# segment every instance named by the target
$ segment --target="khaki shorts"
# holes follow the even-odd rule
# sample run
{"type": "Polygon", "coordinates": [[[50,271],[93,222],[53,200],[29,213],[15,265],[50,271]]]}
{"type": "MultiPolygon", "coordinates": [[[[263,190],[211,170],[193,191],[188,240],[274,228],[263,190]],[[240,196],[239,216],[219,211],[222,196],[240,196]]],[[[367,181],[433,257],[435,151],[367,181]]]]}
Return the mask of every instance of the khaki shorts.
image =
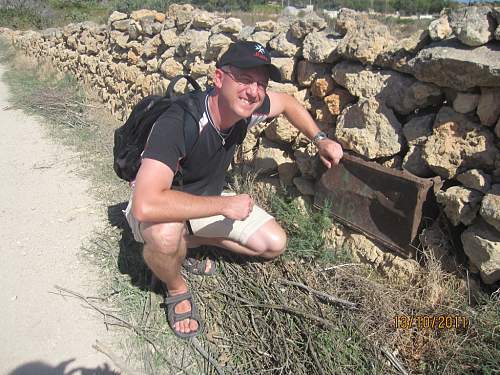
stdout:
{"type": "MultiPolygon", "coordinates": [[[[219,237],[231,239],[245,246],[250,237],[264,224],[274,217],[255,204],[249,217],[242,221],[236,220],[232,220],[220,215],[197,219],[192,219],[188,221],[193,235],[210,238],[219,237]]],[[[140,224],[132,214],[132,196],[124,213],[132,231],[135,241],[145,243],[140,231],[140,224]]],[[[224,193],[221,195],[234,195],[234,193],[224,193]]]]}

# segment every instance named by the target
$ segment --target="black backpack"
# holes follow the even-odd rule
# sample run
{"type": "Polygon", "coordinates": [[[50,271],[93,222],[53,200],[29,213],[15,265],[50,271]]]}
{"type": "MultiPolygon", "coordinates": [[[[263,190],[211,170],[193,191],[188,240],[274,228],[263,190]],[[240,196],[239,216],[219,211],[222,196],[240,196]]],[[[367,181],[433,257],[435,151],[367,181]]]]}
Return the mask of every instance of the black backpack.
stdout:
{"type": "Polygon", "coordinates": [[[135,105],[130,115],[123,126],[116,129],[114,133],[114,143],[113,152],[114,160],[113,167],[118,177],[127,181],[134,181],[141,163],[141,155],[145,146],[152,127],[155,122],[171,105],[175,103],[181,106],[184,110],[184,136],[185,140],[186,154],[193,149],[199,134],[197,121],[199,112],[200,112],[193,96],[201,90],[199,85],[192,77],[185,75],[174,77],[167,89],[165,96],[153,95],[147,96],[135,105]],[[193,86],[194,90],[182,96],[175,97],[173,93],[175,84],[184,77],[193,86]]]}

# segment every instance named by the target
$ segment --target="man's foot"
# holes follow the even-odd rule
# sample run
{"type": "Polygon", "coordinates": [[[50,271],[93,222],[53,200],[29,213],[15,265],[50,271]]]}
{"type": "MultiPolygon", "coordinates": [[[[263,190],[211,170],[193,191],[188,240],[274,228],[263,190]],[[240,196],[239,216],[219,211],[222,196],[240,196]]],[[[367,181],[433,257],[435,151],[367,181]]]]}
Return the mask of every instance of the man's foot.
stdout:
{"type": "Polygon", "coordinates": [[[182,264],[185,269],[189,272],[196,275],[208,276],[214,274],[216,270],[216,262],[209,258],[198,259],[193,257],[186,257],[182,264]]]}
{"type": "Polygon", "coordinates": [[[188,253],[182,265],[189,272],[194,274],[199,275],[205,276],[212,275],[216,272],[216,264],[215,260],[208,256],[207,251],[207,246],[201,246],[194,248],[188,249],[188,253]]]}
{"type": "Polygon", "coordinates": [[[203,323],[198,313],[196,306],[193,301],[191,292],[184,292],[186,293],[174,294],[170,294],[165,297],[165,302],[161,305],[165,310],[168,322],[175,335],[181,338],[187,338],[196,336],[203,331],[203,323]]]}

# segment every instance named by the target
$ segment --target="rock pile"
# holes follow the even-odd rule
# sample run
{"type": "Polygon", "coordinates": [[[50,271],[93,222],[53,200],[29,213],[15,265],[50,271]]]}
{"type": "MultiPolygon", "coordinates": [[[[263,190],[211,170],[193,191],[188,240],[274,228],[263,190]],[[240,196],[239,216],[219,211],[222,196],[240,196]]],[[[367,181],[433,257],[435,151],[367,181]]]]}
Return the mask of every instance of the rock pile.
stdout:
{"type": "MultiPolygon", "coordinates": [[[[344,148],[367,159],[406,170],[421,177],[439,176],[446,181],[437,197],[451,223],[463,229],[462,242],[473,269],[478,272],[485,283],[494,283],[500,280],[500,93],[500,9],[482,6],[446,10],[424,30],[400,40],[393,37],[387,27],[371,19],[365,14],[343,9],[340,13],[334,30],[328,30],[325,20],[314,16],[287,24],[266,21],[247,27],[237,18],[223,18],[187,5],[174,4],[164,13],[142,9],[128,14],[113,12],[105,26],[87,22],[68,25],[62,28],[26,32],[2,30],[14,44],[35,58],[49,58],[58,69],[72,73],[99,91],[101,98],[119,118],[125,118],[135,103],[146,94],[164,92],[171,78],[182,73],[194,76],[202,86],[208,85],[215,68],[215,61],[233,41],[241,39],[258,41],[269,49],[284,78],[284,83],[272,83],[270,89],[292,94],[308,109],[321,128],[342,144],[344,148]]],[[[254,162],[257,167],[268,172],[277,171],[282,184],[295,186],[307,200],[313,196],[318,163],[313,146],[291,126],[285,118],[279,117],[271,122],[267,128],[258,127],[250,133],[243,146],[242,162],[254,162]]],[[[361,240],[355,234],[342,232],[344,244],[353,243],[359,259],[384,259],[384,263],[396,264],[379,253],[368,254],[367,246],[358,246],[361,240]]],[[[181,81],[175,89],[181,93],[186,89],[181,81]]]]}

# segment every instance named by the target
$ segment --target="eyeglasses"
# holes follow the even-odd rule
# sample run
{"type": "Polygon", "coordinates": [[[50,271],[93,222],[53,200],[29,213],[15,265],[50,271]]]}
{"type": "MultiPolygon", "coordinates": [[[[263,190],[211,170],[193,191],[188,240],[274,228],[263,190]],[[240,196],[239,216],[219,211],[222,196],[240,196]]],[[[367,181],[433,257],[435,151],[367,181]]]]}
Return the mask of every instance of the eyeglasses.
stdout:
{"type": "Polygon", "coordinates": [[[252,78],[252,77],[244,75],[236,75],[230,71],[225,70],[221,70],[226,74],[235,82],[242,86],[250,86],[256,83],[257,85],[258,90],[262,91],[266,91],[266,90],[268,86],[268,82],[266,81],[257,81],[252,78]]]}

